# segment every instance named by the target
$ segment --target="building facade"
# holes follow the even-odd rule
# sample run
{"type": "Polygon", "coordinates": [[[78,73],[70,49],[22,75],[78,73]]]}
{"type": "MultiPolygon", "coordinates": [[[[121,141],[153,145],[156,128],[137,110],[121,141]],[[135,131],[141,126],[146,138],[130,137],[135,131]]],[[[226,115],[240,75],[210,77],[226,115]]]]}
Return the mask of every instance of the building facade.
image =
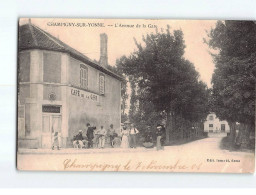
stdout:
{"type": "Polygon", "coordinates": [[[30,23],[19,27],[18,91],[18,146],[26,148],[50,148],[52,143],[52,136],[55,131],[59,132],[59,139],[61,147],[70,147],[73,136],[77,134],[78,130],[83,130],[84,136],[86,132],[86,124],[89,123],[98,128],[102,125],[107,129],[112,123],[115,129],[119,130],[121,122],[121,86],[122,78],[110,71],[105,67],[97,63],[90,60],[90,59],[38,27],[30,23]]]}
{"type": "Polygon", "coordinates": [[[218,119],[215,113],[209,113],[207,117],[205,122],[204,123],[204,132],[215,133],[219,133],[223,132],[224,133],[228,133],[230,132],[230,128],[227,121],[223,121],[219,120],[219,117],[218,119]]]}

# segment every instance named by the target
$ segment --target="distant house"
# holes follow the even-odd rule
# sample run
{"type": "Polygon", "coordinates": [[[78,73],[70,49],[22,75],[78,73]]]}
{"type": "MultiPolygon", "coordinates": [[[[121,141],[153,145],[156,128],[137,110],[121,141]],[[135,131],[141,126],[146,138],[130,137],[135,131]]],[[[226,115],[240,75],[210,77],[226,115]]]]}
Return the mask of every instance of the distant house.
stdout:
{"type": "Polygon", "coordinates": [[[205,122],[204,123],[204,132],[210,132],[219,133],[223,132],[228,133],[230,132],[230,128],[227,121],[223,121],[219,120],[219,117],[218,119],[215,113],[210,113],[207,117],[205,122]]]}
{"type": "Polygon", "coordinates": [[[107,34],[101,34],[101,52],[100,63],[93,62],[89,58],[33,24],[29,23],[19,27],[19,49],[18,53],[19,61],[19,66],[18,123],[18,143],[19,147],[30,148],[50,148],[52,141],[52,134],[58,131],[60,138],[60,143],[61,147],[67,147],[71,146],[73,136],[81,129],[85,136],[86,128],[86,124],[89,123],[98,128],[102,125],[107,129],[112,123],[116,129],[120,129],[121,119],[121,86],[122,78],[106,68],[107,60],[107,34]]]}

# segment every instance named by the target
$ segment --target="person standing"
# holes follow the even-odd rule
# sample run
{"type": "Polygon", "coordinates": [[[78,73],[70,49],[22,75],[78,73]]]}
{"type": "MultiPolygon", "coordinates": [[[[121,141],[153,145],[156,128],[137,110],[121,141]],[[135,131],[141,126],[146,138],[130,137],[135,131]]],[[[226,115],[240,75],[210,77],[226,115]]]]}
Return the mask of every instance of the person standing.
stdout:
{"type": "Polygon", "coordinates": [[[157,125],[156,136],[157,140],[155,141],[157,141],[156,144],[156,148],[157,152],[159,150],[164,150],[165,133],[165,128],[161,125],[159,124],[157,125]]]}
{"type": "Polygon", "coordinates": [[[132,122],[129,133],[130,135],[130,147],[132,148],[136,148],[137,144],[137,135],[139,132],[134,126],[134,125],[132,122]]]}
{"type": "Polygon", "coordinates": [[[96,129],[95,132],[94,136],[95,135],[94,141],[95,145],[96,148],[100,147],[99,146],[99,141],[100,133],[100,129],[96,129]]]}
{"type": "Polygon", "coordinates": [[[93,146],[94,132],[93,133],[94,129],[94,128],[90,126],[90,123],[87,123],[87,133],[86,133],[88,141],[88,148],[92,148],[93,146]]]}
{"type": "Polygon", "coordinates": [[[102,148],[103,150],[105,143],[105,141],[106,131],[102,125],[101,128],[99,131],[99,148],[102,148]]]}
{"type": "Polygon", "coordinates": [[[53,151],[56,146],[58,151],[59,149],[59,145],[58,132],[55,132],[53,138],[53,142],[52,149],[53,151]]]}
{"type": "Polygon", "coordinates": [[[129,148],[129,139],[128,141],[129,136],[129,132],[125,126],[124,126],[122,130],[121,131],[122,139],[121,144],[121,148],[129,148]]]}
{"type": "Polygon", "coordinates": [[[110,130],[109,128],[108,132],[110,139],[110,144],[112,148],[113,146],[113,141],[115,137],[115,129],[113,128],[113,124],[111,124],[110,126],[110,130]]]}

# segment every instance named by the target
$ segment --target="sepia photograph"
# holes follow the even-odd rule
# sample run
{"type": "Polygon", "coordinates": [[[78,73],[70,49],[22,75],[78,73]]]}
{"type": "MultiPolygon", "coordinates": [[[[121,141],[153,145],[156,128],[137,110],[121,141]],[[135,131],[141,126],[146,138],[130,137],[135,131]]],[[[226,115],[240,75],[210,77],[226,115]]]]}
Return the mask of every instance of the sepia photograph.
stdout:
{"type": "Polygon", "coordinates": [[[255,124],[256,38],[256,22],[241,20],[177,20],[155,19],[94,19],[50,18],[19,18],[18,24],[17,63],[17,163],[17,169],[21,171],[59,171],[170,172],[219,173],[255,173],[255,124]]]}

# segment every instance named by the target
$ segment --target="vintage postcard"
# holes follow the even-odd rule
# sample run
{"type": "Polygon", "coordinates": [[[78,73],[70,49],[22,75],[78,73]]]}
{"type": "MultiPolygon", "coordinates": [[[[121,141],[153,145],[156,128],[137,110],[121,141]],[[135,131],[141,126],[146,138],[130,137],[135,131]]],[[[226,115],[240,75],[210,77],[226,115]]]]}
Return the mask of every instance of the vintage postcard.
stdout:
{"type": "Polygon", "coordinates": [[[168,172],[243,173],[254,173],[255,167],[255,92],[256,70],[255,66],[256,54],[256,23],[251,21],[195,20],[92,19],[45,18],[20,18],[18,24],[17,104],[17,170],[64,171],[168,172]]]}

